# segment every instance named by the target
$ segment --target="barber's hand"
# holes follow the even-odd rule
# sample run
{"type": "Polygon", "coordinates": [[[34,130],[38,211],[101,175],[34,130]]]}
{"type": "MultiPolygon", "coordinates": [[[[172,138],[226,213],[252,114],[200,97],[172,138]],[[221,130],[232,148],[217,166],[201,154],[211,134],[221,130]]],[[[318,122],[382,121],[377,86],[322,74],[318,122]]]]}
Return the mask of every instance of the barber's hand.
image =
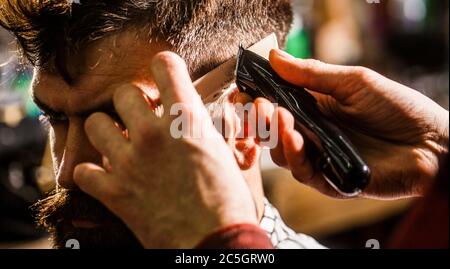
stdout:
{"type": "MultiPolygon", "coordinates": [[[[348,67],[325,64],[318,61],[297,59],[279,50],[273,50],[270,55],[270,62],[275,71],[284,79],[294,84],[307,88],[317,98],[319,106],[326,116],[335,121],[348,136],[368,163],[372,172],[371,182],[362,196],[380,198],[392,198],[421,195],[426,187],[434,178],[438,170],[438,161],[447,150],[449,116],[447,111],[420,93],[386,78],[368,69],[360,67],[348,67]]],[[[294,118],[286,109],[277,109],[274,114],[279,120],[279,142],[277,147],[270,152],[275,163],[291,170],[294,177],[328,195],[340,197],[325,181],[322,175],[308,158],[303,146],[303,137],[294,128],[294,118]]]]}
{"type": "Polygon", "coordinates": [[[144,98],[141,90],[131,85],[122,85],[114,92],[114,105],[128,132],[128,139],[124,137],[112,119],[103,113],[95,113],[87,119],[85,127],[89,140],[110,162],[111,168],[106,171],[101,167],[91,164],[80,164],[75,168],[74,179],[80,189],[99,200],[114,213],[124,221],[145,247],[152,248],[192,248],[209,233],[224,226],[240,223],[257,223],[255,206],[250,192],[232,155],[223,138],[215,129],[199,96],[193,86],[183,60],[175,54],[168,52],[163,52],[156,55],[152,63],[152,73],[161,95],[160,99],[166,113],[159,119],[152,111],[144,98]],[[184,138],[176,139],[171,136],[170,127],[176,117],[169,114],[172,105],[177,103],[183,105],[185,116],[191,117],[191,126],[202,124],[204,134],[216,134],[216,138],[184,138]]]}

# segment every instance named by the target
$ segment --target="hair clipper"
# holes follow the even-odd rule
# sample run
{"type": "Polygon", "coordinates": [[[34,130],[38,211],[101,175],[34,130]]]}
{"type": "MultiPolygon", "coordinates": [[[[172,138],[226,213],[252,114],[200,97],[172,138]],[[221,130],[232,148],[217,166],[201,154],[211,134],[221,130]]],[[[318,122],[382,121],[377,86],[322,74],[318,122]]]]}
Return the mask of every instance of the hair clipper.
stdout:
{"type": "Polygon", "coordinates": [[[253,98],[262,97],[287,109],[295,117],[295,129],[303,135],[308,156],[313,163],[319,167],[326,179],[337,191],[343,195],[351,197],[358,195],[368,185],[370,177],[370,170],[368,166],[360,156],[350,141],[339,128],[327,119],[319,110],[316,99],[303,88],[294,85],[284,80],[274,72],[267,60],[255,53],[240,46],[237,58],[236,71],[236,83],[240,91],[248,94],[253,98]]]}

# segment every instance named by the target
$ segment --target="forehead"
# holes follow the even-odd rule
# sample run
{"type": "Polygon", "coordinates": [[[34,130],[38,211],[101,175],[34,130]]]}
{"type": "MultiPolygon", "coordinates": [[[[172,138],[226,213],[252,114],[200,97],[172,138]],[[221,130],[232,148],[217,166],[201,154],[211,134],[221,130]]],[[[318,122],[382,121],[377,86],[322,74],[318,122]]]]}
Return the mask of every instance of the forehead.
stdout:
{"type": "Polygon", "coordinates": [[[122,33],[105,38],[93,43],[85,48],[81,50],[79,54],[69,58],[67,62],[68,68],[74,79],[74,83],[68,85],[60,75],[41,68],[36,68],[32,88],[34,97],[58,111],[72,111],[83,109],[91,109],[87,106],[95,107],[96,103],[101,102],[112,96],[114,85],[125,83],[132,83],[139,86],[145,90],[151,91],[154,87],[150,69],[150,63],[153,56],[158,52],[166,48],[160,43],[151,43],[145,42],[130,33],[122,33]]]}

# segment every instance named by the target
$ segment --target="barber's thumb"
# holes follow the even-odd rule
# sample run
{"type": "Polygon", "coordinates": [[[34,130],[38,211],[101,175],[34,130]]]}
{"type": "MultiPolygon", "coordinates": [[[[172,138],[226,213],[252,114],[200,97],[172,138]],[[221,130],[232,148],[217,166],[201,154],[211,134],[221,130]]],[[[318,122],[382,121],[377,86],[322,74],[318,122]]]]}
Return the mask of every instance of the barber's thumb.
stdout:
{"type": "Polygon", "coordinates": [[[339,100],[340,94],[344,95],[339,87],[344,79],[352,75],[351,73],[352,67],[348,67],[323,63],[317,60],[309,59],[305,60],[296,58],[283,51],[273,49],[270,53],[269,59],[272,67],[279,76],[292,84],[325,94],[331,95],[339,100]]]}
{"type": "Polygon", "coordinates": [[[77,165],[74,170],[73,177],[74,182],[78,187],[80,189],[84,192],[96,198],[101,200],[101,199],[109,188],[109,184],[107,179],[105,170],[99,166],[94,164],[88,163],[83,163],[77,165]]]}

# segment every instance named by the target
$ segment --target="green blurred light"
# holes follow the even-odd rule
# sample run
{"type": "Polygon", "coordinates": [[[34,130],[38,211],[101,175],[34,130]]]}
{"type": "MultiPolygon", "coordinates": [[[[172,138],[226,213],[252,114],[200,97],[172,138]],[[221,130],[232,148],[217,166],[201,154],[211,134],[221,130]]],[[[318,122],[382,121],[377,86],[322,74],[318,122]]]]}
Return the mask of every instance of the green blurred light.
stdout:
{"type": "Polygon", "coordinates": [[[297,58],[311,58],[312,54],[311,51],[310,40],[308,35],[307,32],[301,29],[302,30],[295,30],[291,32],[288,36],[288,38],[286,46],[286,52],[287,52],[297,58]]]}
{"type": "Polygon", "coordinates": [[[14,91],[19,92],[24,100],[25,110],[27,115],[31,117],[37,117],[41,114],[39,109],[32,100],[29,91],[31,85],[32,75],[26,72],[20,72],[13,81],[12,83],[12,87],[14,91]]]}

